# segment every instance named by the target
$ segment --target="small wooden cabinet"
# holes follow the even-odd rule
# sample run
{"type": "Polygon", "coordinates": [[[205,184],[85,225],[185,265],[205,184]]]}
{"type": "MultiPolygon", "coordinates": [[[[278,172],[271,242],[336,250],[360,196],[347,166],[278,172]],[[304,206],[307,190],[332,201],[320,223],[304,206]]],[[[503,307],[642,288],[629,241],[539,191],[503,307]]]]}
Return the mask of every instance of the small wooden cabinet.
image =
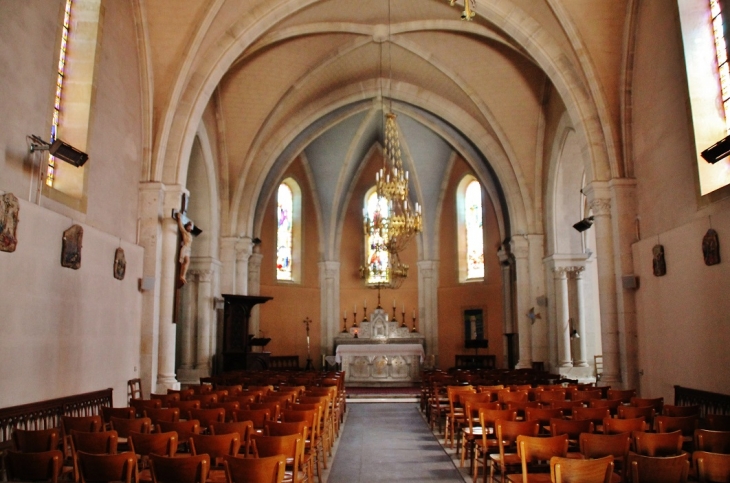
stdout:
{"type": "Polygon", "coordinates": [[[223,294],[224,302],[223,337],[218,356],[218,365],[219,373],[223,372],[248,369],[251,352],[249,333],[249,322],[252,308],[256,305],[269,301],[273,297],[223,294]]]}

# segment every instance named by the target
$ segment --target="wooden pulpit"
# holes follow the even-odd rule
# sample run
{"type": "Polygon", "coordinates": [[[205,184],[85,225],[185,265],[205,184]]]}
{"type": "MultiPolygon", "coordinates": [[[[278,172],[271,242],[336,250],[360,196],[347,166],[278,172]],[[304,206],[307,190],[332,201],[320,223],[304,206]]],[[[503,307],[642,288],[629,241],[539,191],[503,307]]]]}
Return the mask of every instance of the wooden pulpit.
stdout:
{"type": "Polygon", "coordinates": [[[274,297],[222,294],[224,301],[223,339],[221,346],[221,351],[218,355],[218,373],[223,372],[249,369],[248,359],[251,351],[249,332],[249,322],[252,309],[255,305],[267,302],[274,297]]]}

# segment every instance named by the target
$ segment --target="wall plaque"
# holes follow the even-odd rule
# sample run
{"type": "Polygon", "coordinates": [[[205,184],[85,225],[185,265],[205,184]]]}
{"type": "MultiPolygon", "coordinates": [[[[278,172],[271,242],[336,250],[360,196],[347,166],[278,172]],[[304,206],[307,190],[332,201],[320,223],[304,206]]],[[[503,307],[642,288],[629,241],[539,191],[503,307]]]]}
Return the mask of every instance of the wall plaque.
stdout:
{"type": "Polygon", "coordinates": [[[19,218],[19,205],[17,197],[10,192],[0,196],[0,251],[11,252],[15,251],[17,244],[16,230],[19,218]]]}
{"type": "Polygon", "coordinates": [[[71,268],[76,270],[80,268],[81,260],[81,253],[83,233],[83,228],[79,225],[74,225],[66,230],[63,235],[62,254],[61,263],[63,267],[71,268]]]}

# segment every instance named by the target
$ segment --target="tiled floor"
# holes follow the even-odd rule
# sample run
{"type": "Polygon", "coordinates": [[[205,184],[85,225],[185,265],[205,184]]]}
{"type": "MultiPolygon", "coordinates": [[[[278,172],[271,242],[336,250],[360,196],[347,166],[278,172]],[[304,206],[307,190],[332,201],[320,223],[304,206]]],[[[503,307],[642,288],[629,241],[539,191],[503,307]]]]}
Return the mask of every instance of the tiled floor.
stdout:
{"type": "Polygon", "coordinates": [[[443,483],[463,483],[464,481],[459,471],[429,429],[419,411],[417,403],[372,403],[348,404],[347,413],[347,421],[339,438],[337,452],[327,476],[327,483],[359,483],[439,481],[443,483]]]}

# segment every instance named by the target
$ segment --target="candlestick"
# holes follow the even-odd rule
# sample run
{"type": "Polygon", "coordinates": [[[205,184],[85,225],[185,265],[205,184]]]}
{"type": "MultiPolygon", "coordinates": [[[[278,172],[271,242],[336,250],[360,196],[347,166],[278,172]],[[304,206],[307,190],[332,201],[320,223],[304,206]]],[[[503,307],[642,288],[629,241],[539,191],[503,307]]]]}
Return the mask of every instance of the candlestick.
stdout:
{"type": "Polygon", "coordinates": [[[394,302],[393,311],[393,316],[392,320],[393,322],[397,322],[396,315],[396,307],[394,302]]]}
{"type": "Polygon", "coordinates": [[[405,314],[405,304],[403,304],[402,310],[402,314],[405,314]]]}
{"type": "Polygon", "coordinates": [[[353,322],[352,326],[353,328],[357,328],[358,327],[357,320],[357,313],[356,308],[355,306],[355,310],[353,313],[353,322]]]}
{"type": "Polygon", "coordinates": [[[367,316],[367,312],[365,307],[364,307],[363,322],[367,322],[368,321],[367,316]]]}
{"type": "Polygon", "coordinates": [[[405,312],[402,312],[402,320],[401,327],[407,327],[407,326],[405,322],[405,312]]]}
{"type": "Polygon", "coordinates": [[[396,301],[397,300],[393,299],[393,307],[395,313],[396,304],[396,301]]]}
{"type": "Polygon", "coordinates": [[[347,327],[347,314],[345,310],[343,318],[343,328],[342,333],[346,333],[348,332],[347,327]]]}
{"type": "Polygon", "coordinates": [[[415,309],[414,312],[412,322],[412,327],[411,332],[415,333],[416,332],[417,332],[416,328],[416,324],[415,309]]]}

